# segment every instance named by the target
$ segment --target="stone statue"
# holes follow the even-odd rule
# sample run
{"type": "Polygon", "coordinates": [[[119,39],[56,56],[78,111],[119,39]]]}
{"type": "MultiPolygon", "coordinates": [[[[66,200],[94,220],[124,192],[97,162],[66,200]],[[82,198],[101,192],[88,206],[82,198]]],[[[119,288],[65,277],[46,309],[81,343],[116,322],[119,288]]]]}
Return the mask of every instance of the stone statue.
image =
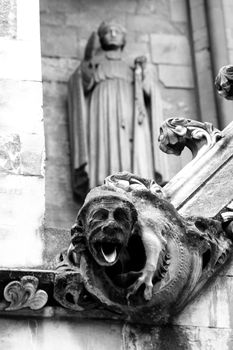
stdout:
{"type": "Polygon", "coordinates": [[[138,175],[150,178],[156,178],[155,170],[158,166],[159,156],[155,155],[156,148],[154,144],[158,138],[158,127],[162,122],[161,118],[162,114],[161,101],[155,79],[155,73],[146,62],[146,58],[142,56],[135,59],[134,67],[130,66],[124,59],[123,50],[126,43],[126,32],[122,26],[114,22],[103,22],[98,29],[98,34],[94,32],[91,36],[87,44],[83,61],[71,78],[69,84],[69,119],[74,193],[82,197],[86,194],[87,190],[101,184],[106,176],[112,173],[120,171],[131,171],[138,175]]]}

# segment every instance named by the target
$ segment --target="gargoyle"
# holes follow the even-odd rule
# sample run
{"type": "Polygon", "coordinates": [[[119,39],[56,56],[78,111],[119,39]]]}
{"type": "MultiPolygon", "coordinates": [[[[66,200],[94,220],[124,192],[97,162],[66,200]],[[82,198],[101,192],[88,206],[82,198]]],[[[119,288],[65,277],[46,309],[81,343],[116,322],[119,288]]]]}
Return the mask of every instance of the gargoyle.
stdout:
{"type": "Polygon", "coordinates": [[[166,200],[161,187],[152,181],[141,178],[126,172],[116,174],[106,178],[104,185],[93,189],[87,196],[84,204],[80,210],[75,224],[72,229],[72,235],[71,244],[68,250],[68,258],[73,269],[77,269],[82,277],[82,282],[89,294],[101,302],[104,307],[124,316],[129,321],[158,324],[166,322],[174,315],[178,313],[199,291],[203,286],[228,259],[232,242],[227,236],[219,220],[196,217],[181,217],[174,207],[166,200]]]}
{"type": "Polygon", "coordinates": [[[215,80],[215,86],[217,90],[218,94],[226,99],[231,100],[233,99],[233,67],[232,65],[222,66],[215,80]]]}

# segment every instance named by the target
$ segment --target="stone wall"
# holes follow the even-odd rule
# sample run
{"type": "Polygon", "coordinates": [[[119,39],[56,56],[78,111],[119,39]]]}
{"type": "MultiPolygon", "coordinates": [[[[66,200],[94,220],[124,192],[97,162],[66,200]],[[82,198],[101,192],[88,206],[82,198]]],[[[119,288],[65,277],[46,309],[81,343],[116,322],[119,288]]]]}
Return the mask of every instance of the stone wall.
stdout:
{"type": "Polygon", "coordinates": [[[44,134],[42,112],[42,94],[39,21],[39,2],[35,0],[29,2],[25,0],[1,0],[0,5],[0,86],[1,90],[0,103],[0,208],[1,215],[0,230],[0,266],[34,266],[42,263],[42,249],[41,236],[45,205],[44,200],[44,134]]]}

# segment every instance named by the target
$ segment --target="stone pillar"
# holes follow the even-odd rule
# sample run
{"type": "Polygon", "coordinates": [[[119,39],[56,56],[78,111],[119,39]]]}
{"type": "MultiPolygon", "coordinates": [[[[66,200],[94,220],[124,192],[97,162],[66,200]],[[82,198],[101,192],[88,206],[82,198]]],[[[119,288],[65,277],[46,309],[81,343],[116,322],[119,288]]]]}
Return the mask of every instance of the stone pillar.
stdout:
{"type": "Polygon", "coordinates": [[[0,5],[0,16],[1,20],[0,29],[0,84],[1,88],[0,105],[0,208],[1,215],[0,228],[0,266],[34,266],[42,263],[42,249],[41,232],[43,224],[44,210],[44,177],[43,173],[44,161],[44,135],[42,111],[42,92],[40,46],[39,15],[39,0],[1,0],[0,5]]]}

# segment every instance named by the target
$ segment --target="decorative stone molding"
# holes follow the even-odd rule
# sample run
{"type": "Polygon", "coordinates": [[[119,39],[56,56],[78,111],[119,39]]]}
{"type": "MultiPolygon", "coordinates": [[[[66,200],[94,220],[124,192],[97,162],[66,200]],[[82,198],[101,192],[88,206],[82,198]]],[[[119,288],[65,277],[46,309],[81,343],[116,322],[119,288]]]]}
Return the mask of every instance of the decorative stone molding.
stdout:
{"type": "Polygon", "coordinates": [[[4,308],[5,311],[12,311],[19,310],[25,308],[29,308],[33,310],[37,310],[43,308],[48,301],[48,297],[47,293],[43,290],[38,289],[39,279],[33,276],[23,276],[20,281],[13,281],[6,285],[3,292],[6,302],[11,304],[4,308]]]}
{"type": "Polygon", "coordinates": [[[220,96],[224,97],[225,99],[232,100],[233,98],[233,67],[232,65],[222,66],[215,80],[215,86],[220,96]]]}
{"type": "Polygon", "coordinates": [[[188,147],[192,153],[193,157],[197,159],[203,155],[207,151],[216,144],[217,141],[222,137],[222,133],[218,129],[214,128],[212,124],[205,122],[201,122],[189,119],[181,118],[168,118],[163,124],[160,129],[159,141],[160,143],[160,149],[164,152],[170,154],[180,155],[185,147],[188,147]]]}

